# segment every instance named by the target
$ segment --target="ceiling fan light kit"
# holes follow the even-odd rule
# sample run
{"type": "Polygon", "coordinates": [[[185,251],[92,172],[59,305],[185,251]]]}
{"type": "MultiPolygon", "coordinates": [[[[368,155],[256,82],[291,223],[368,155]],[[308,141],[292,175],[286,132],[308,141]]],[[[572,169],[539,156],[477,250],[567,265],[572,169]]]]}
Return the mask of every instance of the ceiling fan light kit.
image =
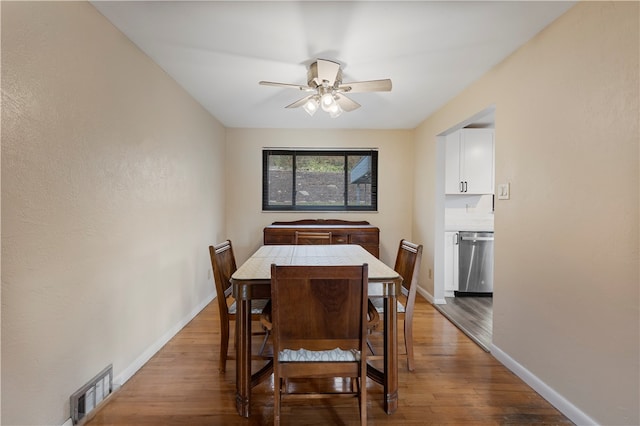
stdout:
{"type": "Polygon", "coordinates": [[[310,65],[307,75],[307,86],[294,84],[260,81],[259,84],[279,87],[292,88],[313,93],[285,107],[286,108],[294,108],[301,107],[312,117],[319,108],[329,114],[332,119],[341,115],[343,111],[353,111],[361,105],[344,95],[346,93],[391,91],[392,84],[390,79],[366,81],[347,83],[342,83],[342,72],[340,64],[336,62],[322,59],[318,59],[310,65]]]}
{"type": "Polygon", "coordinates": [[[310,98],[302,106],[305,111],[311,116],[313,116],[318,109],[319,107],[319,102],[318,97],[314,96],[310,98]]]}

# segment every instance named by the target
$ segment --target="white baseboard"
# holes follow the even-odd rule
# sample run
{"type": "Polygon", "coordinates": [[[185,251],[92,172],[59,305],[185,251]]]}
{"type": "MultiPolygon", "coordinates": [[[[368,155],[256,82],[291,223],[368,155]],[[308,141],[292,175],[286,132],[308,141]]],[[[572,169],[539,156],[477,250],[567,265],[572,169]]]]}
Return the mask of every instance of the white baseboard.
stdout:
{"type": "Polygon", "coordinates": [[[433,296],[421,287],[419,285],[417,288],[417,292],[423,296],[426,300],[433,304],[433,300],[434,300],[433,296]]]}
{"type": "Polygon", "coordinates": [[[598,423],[579,409],[564,397],[524,367],[495,345],[491,343],[491,354],[499,361],[520,378],[545,399],[577,425],[598,425],[598,423]]]}
{"type": "Polygon", "coordinates": [[[436,299],[422,287],[418,286],[417,288],[417,292],[421,294],[424,298],[432,304],[446,304],[446,301],[443,299],[436,299]]]}
{"type": "Polygon", "coordinates": [[[154,355],[204,308],[212,301],[215,296],[215,292],[209,295],[184,318],[175,325],[150,346],[131,364],[121,372],[117,376],[113,378],[113,382],[114,386],[122,386],[128,380],[154,355]]]}

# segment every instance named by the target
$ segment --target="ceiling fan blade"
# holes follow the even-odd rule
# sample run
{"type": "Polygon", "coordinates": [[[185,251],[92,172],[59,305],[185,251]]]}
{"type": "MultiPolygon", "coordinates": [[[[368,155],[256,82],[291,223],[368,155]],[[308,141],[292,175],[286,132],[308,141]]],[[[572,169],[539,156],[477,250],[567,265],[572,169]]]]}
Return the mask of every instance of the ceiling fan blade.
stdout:
{"type": "Polygon", "coordinates": [[[319,84],[323,82],[323,81],[327,81],[329,86],[333,86],[338,75],[340,68],[340,64],[329,60],[317,59],[317,76],[319,80],[319,84]]]}
{"type": "Polygon", "coordinates": [[[305,104],[308,100],[314,96],[315,95],[309,95],[291,104],[286,106],[285,108],[296,108],[301,106],[305,104]]]}
{"type": "Polygon", "coordinates": [[[299,85],[295,84],[282,83],[266,81],[260,81],[259,83],[260,85],[271,86],[279,87],[292,88],[297,89],[303,91],[312,91],[315,89],[313,89],[308,86],[299,85]]]}
{"type": "Polygon", "coordinates": [[[373,92],[391,91],[392,87],[392,83],[390,79],[384,79],[382,80],[378,80],[366,81],[347,83],[341,84],[337,89],[345,93],[373,92]]]}
{"type": "Polygon", "coordinates": [[[342,109],[342,110],[347,112],[352,111],[360,107],[361,106],[360,104],[345,96],[339,93],[338,92],[335,96],[336,101],[338,104],[342,109]]]}

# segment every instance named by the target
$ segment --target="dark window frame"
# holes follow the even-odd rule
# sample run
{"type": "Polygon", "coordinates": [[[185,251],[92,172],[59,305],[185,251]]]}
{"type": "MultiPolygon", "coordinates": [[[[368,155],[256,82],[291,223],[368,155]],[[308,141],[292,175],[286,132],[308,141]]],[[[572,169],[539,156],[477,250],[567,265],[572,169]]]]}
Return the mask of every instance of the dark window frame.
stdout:
{"type": "Polygon", "coordinates": [[[263,211],[359,211],[378,212],[378,151],[374,149],[352,150],[325,150],[303,149],[263,149],[262,168],[262,207],[263,211]],[[276,155],[280,156],[287,155],[292,155],[292,188],[296,188],[296,155],[313,156],[343,156],[345,161],[344,180],[344,205],[340,206],[332,205],[316,205],[312,206],[296,204],[296,195],[297,191],[292,190],[292,205],[269,205],[269,172],[268,168],[270,155],[276,155]],[[371,156],[371,205],[349,205],[348,189],[349,185],[348,166],[348,156],[371,156]]]}

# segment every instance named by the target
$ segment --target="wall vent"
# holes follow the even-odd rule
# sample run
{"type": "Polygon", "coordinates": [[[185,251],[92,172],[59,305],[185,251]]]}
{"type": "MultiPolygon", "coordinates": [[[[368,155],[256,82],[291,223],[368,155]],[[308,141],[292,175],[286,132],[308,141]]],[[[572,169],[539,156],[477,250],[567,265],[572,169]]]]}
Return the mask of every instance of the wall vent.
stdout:
{"type": "Polygon", "coordinates": [[[113,392],[113,376],[112,365],[109,365],[74,393],[70,397],[71,416],[74,426],[87,415],[91,412],[113,392]]]}

